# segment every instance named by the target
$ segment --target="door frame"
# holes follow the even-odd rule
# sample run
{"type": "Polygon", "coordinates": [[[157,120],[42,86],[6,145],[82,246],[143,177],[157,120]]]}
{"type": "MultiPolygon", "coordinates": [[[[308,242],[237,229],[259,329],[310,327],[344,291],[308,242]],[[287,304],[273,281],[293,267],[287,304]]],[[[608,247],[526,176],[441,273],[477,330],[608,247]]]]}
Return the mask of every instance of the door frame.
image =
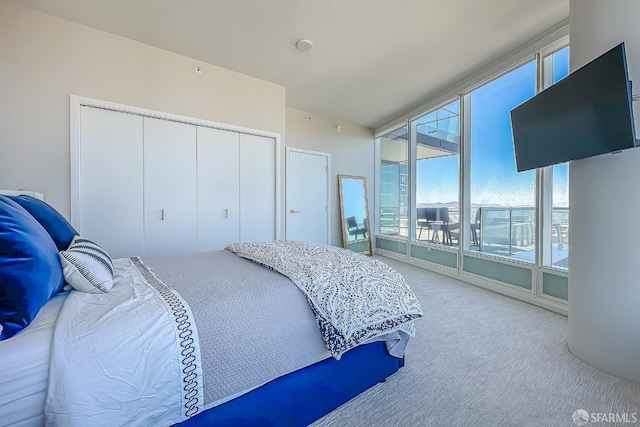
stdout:
{"type": "Polygon", "coordinates": [[[291,147],[286,147],[286,169],[285,208],[285,240],[288,239],[287,233],[289,222],[288,218],[289,202],[290,169],[290,155],[292,152],[297,153],[320,156],[326,157],[327,161],[327,180],[326,185],[327,203],[326,220],[327,218],[326,229],[326,238],[327,244],[331,244],[331,194],[331,158],[330,153],[302,149],[291,147]]]}

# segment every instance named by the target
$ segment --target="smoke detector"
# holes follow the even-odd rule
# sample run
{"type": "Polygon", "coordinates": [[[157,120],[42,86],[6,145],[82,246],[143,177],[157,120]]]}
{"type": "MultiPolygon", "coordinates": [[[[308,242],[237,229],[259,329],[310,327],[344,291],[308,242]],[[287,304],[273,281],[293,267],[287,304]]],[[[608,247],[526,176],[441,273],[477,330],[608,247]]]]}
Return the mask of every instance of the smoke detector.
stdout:
{"type": "Polygon", "coordinates": [[[310,50],[313,46],[313,43],[309,40],[305,39],[301,39],[296,42],[296,48],[301,51],[306,51],[310,50]]]}

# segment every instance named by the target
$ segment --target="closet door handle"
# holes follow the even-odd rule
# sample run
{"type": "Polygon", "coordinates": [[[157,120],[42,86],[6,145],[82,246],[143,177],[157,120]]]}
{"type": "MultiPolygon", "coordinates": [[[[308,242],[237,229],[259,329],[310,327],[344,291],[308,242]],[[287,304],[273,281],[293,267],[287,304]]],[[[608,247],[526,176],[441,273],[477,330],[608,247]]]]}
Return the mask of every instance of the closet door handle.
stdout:
{"type": "Polygon", "coordinates": [[[301,212],[299,210],[295,210],[291,209],[290,212],[290,214],[294,214],[299,213],[301,212]]]}
{"type": "Polygon", "coordinates": [[[229,209],[227,209],[229,208],[225,209],[225,219],[228,219],[229,217],[229,209]]]}
{"type": "Polygon", "coordinates": [[[163,208],[161,211],[161,221],[164,221],[165,219],[165,211],[163,208]]]}

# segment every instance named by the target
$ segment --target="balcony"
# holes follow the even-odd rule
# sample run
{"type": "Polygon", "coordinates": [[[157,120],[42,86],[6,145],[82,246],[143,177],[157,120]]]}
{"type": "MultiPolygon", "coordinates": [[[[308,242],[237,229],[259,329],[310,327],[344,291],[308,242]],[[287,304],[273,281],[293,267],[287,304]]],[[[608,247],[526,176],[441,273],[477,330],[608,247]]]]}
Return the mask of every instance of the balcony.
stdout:
{"type": "MultiPolygon", "coordinates": [[[[472,208],[471,217],[476,219],[470,223],[470,250],[532,263],[535,259],[535,209],[526,207],[507,207],[480,206],[472,208]]],[[[543,249],[543,265],[568,269],[569,239],[568,208],[553,208],[551,218],[551,234],[543,249]]],[[[447,206],[449,214],[449,222],[446,226],[438,217],[429,223],[416,218],[416,240],[451,246],[458,246],[460,233],[459,220],[459,210],[457,206],[447,206]],[[445,236],[447,230],[449,235],[445,236]]],[[[392,208],[381,208],[380,217],[380,232],[384,235],[408,238],[408,207],[392,208]]],[[[446,206],[438,204],[439,209],[446,206]]]]}

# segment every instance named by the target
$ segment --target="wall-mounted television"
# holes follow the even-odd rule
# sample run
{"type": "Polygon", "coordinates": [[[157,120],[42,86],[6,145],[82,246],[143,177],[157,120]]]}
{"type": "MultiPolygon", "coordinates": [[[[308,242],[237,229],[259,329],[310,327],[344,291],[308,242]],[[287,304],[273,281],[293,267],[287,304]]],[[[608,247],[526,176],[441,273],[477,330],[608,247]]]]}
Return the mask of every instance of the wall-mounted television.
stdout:
{"type": "Polygon", "coordinates": [[[517,170],[523,171],[612,152],[634,147],[638,145],[635,134],[633,117],[631,84],[628,74],[624,43],[620,44],[517,107],[511,110],[511,119],[517,170]]]}

